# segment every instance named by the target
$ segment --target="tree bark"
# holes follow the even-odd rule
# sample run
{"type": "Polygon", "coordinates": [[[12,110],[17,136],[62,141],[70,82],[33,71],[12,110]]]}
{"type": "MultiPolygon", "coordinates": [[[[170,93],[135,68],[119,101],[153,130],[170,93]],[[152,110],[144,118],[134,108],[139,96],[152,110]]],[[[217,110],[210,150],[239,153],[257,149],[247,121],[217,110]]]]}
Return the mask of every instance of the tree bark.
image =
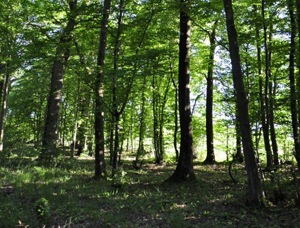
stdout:
{"type": "Polygon", "coordinates": [[[263,89],[263,86],[262,77],[260,83],[261,97],[262,121],[263,135],[266,153],[267,161],[267,169],[272,169],[273,163],[271,146],[269,136],[270,138],[269,126],[270,128],[270,110],[269,97],[268,88],[270,81],[271,74],[270,63],[270,49],[267,38],[267,28],[265,16],[265,0],[262,0],[262,8],[263,30],[264,43],[265,53],[265,85],[263,89]]]}
{"type": "Polygon", "coordinates": [[[113,66],[114,70],[112,78],[112,105],[113,103],[112,112],[112,117],[114,120],[113,125],[114,133],[111,134],[114,136],[114,143],[112,157],[112,176],[114,176],[117,168],[118,163],[117,162],[118,158],[119,146],[119,125],[120,117],[121,113],[118,112],[117,93],[117,88],[118,66],[119,54],[120,46],[120,42],[122,21],[123,17],[124,5],[124,1],[120,0],[119,5],[119,11],[117,27],[117,32],[115,40],[113,58],[114,58],[114,62],[113,66]]]}
{"type": "Polygon", "coordinates": [[[165,151],[164,144],[164,118],[165,106],[167,102],[168,94],[170,86],[171,80],[171,78],[168,78],[168,80],[166,88],[161,102],[161,106],[159,109],[159,118],[160,116],[159,123],[159,154],[157,158],[156,159],[156,163],[159,164],[163,162],[164,158],[165,151]]]}
{"type": "Polygon", "coordinates": [[[94,176],[96,180],[106,175],[105,160],[104,155],[104,108],[103,99],[104,93],[103,82],[104,74],[103,70],[105,63],[105,53],[107,40],[108,28],[108,23],[110,11],[111,4],[111,0],[105,0],[103,8],[103,14],[101,22],[99,44],[97,62],[97,70],[94,87],[95,103],[94,117],[95,119],[94,123],[95,143],[95,174],[94,176]]]}
{"type": "Polygon", "coordinates": [[[146,76],[145,73],[143,77],[142,96],[142,103],[140,108],[139,129],[139,142],[138,149],[136,155],[134,166],[137,168],[139,167],[138,163],[140,162],[140,158],[144,153],[144,145],[145,127],[145,107],[146,97],[145,93],[146,87],[146,76]]]}
{"type": "Polygon", "coordinates": [[[176,162],[178,162],[179,156],[179,151],[177,145],[178,126],[178,87],[176,84],[173,74],[173,65],[170,57],[170,75],[175,92],[174,95],[175,100],[174,101],[174,127],[173,140],[173,144],[175,152],[175,156],[176,162]]]}
{"type": "Polygon", "coordinates": [[[274,107],[276,92],[276,79],[274,78],[270,85],[269,91],[270,97],[270,130],[272,146],[273,154],[273,161],[275,166],[277,166],[279,165],[279,161],[278,148],[276,132],[275,125],[274,107]]]}
{"type": "Polygon", "coordinates": [[[72,39],[72,32],[74,29],[76,24],[75,20],[77,15],[77,0],[69,0],[69,7],[70,11],[69,15],[68,22],[60,38],[60,40],[56,50],[56,54],[55,59],[53,63],[51,81],[50,88],[50,92],[47,103],[47,112],[46,117],[43,137],[42,142],[42,152],[39,157],[46,160],[50,159],[57,154],[58,134],[59,122],[60,106],[62,95],[63,81],[65,70],[65,66],[68,60],[70,53],[70,43],[72,39]]]}
{"type": "Polygon", "coordinates": [[[212,31],[209,35],[210,44],[210,48],[209,59],[207,77],[207,84],[206,111],[206,129],[207,155],[205,161],[204,159],[204,163],[211,164],[215,162],[214,146],[213,131],[213,78],[214,58],[214,54],[216,46],[215,34],[216,32],[216,26],[217,20],[212,31]]]}
{"type": "Polygon", "coordinates": [[[248,103],[243,81],[239,51],[238,40],[237,33],[235,28],[234,19],[233,9],[231,0],[223,0],[226,16],[226,23],[229,42],[229,49],[232,66],[233,81],[237,99],[237,106],[239,114],[240,128],[242,139],[243,149],[247,174],[248,186],[248,203],[251,205],[260,205],[262,202],[263,193],[257,167],[253,145],[250,126],[248,107],[248,103]]]}
{"type": "Polygon", "coordinates": [[[242,152],[242,143],[240,129],[240,125],[239,114],[237,108],[237,104],[235,108],[236,116],[235,124],[236,138],[236,154],[235,154],[233,159],[238,162],[241,163],[245,160],[244,159],[242,152]]]}
{"type": "Polygon", "coordinates": [[[10,78],[9,67],[8,69],[9,65],[8,63],[6,66],[5,78],[3,82],[1,82],[2,86],[0,94],[1,99],[0,122],[0,153],[3,152],[3,148],[4,146],[3,142],[4,136],[4,129],[6,120],[7,102],[7,98],[9,91],[9,82],[10,78]]]}
{"type": "MultiPolygon", "coordinates": [[[[298,100],[297,98],[298,105],[297,103],[298,120],[298,123],[300,123],[300,107],[299,103],[300,91],[300,60],[298,57],[297,66],[298,70],[297,79],[297,87],[296,92],[298,100]]],[[[298,44],[298,48],[297,53],[299,57],[300,55],[300,0],[296,0],[297,18],[297,28],[298,44]]]]}
{"type": "Polygon", "coordinates": [[[290,42],[289,66],[289,71],[290,93],[290,104],[291,110],[292,124],[294,143],[295,155],[296,161],[297,159],[298,168],[300,168],[300,151],[299,132],[298,128],[299,122],[298,124],[297,104],[297,100],[295,84],[295,74],[294,70],[295,64],[295,51],[296,43],[295,45],[296,27],[296,23],[294,15],[294,7],[293,0],[288,0],[288,6],[290,18],[291,33],[290,42]]]}
{"type": "Polygon", "coordinates": [[[152,80],[152,103],[153,121],[153,138],[154,150],[156,163],[159,157],[159,152],[160,148],[159,143],[159,138],[158,119],[158,97],[157,93],[156,84],[155,76],[153,73],[152,80]]]}
{"type": "Polygon", "coordinates": [[[192,121],[190,99],[190,31],[190,27],[191,23],[190,18],[187,12],[190,1],[186,0],[181,0],[180,15],[180,32],[179,55],[179,108],[181,136],[180,143],[180,153],[179,158],[176,169],[169,179],[169,181],[178,182],[187,181],[191,181],[195,179],[193,168],[193,148],[192,125],[192,121]]]}

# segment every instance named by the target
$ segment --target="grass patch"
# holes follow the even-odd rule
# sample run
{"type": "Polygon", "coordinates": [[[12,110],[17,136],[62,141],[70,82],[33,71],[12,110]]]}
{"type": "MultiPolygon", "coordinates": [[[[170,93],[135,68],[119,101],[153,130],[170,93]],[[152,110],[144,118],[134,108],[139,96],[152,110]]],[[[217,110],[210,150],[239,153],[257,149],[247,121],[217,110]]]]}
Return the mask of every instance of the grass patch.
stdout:
{"type": "MultiPolygon", "coordinates": [[[[295,185],[287,169],[279,172],[281,189],[286,196],[285,200],[277,204],[271,202],[268,207],[259,209],[251,209],[245,206],[246,194],[246,178],[243,166],[235,164],[234,173],[239,181],[238,184],[233,184],[227,172],[227,164],[207,165],[195,164],[195,172],[197,179],[194,183],[182,184],[162,184],[172,173],[175,168],[175,164],[166,164],[158,166],[151,164],[145,164],[142,170],[133,170],[130,162],[125,162],[118,172],[117,179],[96,181],[92,178],[93,174],[94,161],[87,159],[78,160],[74,159],[65,160],[66,166],[61,164],[56,167],[41,167],[29,159],[21,162],[21,158],[10,158],[0,169],[0,227],[11,227],[18,226],[40,227],[44,225],[66,227],[212,227],[244,226],[265,227],[277,227],[286,226],[297,227],[300,223],[300,210],[295,205],[295,185]],[[117,187],[113,184],[117,182],[117,187]]],[[[271,196],[274,187],[269,177],[264,183],[267,195],[271,196]]]]}

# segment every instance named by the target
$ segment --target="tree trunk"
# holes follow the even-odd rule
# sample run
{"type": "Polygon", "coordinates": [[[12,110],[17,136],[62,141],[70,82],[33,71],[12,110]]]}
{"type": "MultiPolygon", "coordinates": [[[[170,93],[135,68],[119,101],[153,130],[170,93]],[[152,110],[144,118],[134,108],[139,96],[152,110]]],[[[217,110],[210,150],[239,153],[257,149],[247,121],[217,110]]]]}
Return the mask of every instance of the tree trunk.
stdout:
{"type": "Polygon", "coordinates": [[[275,126],[274,113],[274,105],[276,93],[276,79],[274,78],[272,83],[271,84],[269,89],[270,99],[270,129],[272,146],[273,154],[274,158],[273,156],[274,165],[278,166],[279,164],[278,146],[277,141],[275,126]]]}
{"type": "Polygon", "coordinates": [[[236,154],[234,156],[234,160],[240,163],[241,163],[245,160],[244,159],[242,152],[242,143],[240,129],[240,125],[239,114],[237,108],[237,104],[235,109],[236,113],[235,127],[236,135],[236,154]]]}
{"type": "Polygon", "coordinates": [[[226,16],[226,23],[229,42],[229,49],[232,66],[233,79],[234,87],[236,93],[237,101],[237,105],[239,116],[240,126],[240,130],[242,138],[243,149],[245,160],[247,174],[248,186],[248,203],[251,205],[260,205],[262,202],[263,193],[257,167],[253,145],[250,126],[248,107],[248,103],[246,93],[244,87],[240,59],[238,42],[237,33],[235,28],[233,11],[232,4],[232,0],[223,0],[226,16]]]}
{"type": "Polygon", "coordinates": [[[118,158],[119,148],[119,125],[120,117],[121,113],[118,111],[117,94],[117,86],[118,68],[118,64],[119,54],[120,44],[121,30],[124,8],[124,0],[120,0],[119,6],[118,25],[117,32],[115,40],[113,58],[114,56],[114,69],[112,81],[112,88],[113,104],[112,113],[114,120],[114,144],[112,160],[112,176],[114,176],[117,168],[118,162],[117,163],[118,158]]]}
{"type": "Polygon", "coordinates": [[[204,163],[211,164],[215,162],[214,146],[213,133],[213,78],[214,58],[214,54],[216,46],[215,35],[216,25],[216,21],[213,30],[211,34],[209,34],[210,46],[209,61],[208,65],[207,82],[207,87],[206,108],[206,128],[207,156],[205,160],[204,159],[204,163]]]}
{"type": "Polygon", "coordinates": [[[168,80],[166,88],[161,102],[161,106],[159,110],[159,118],[160,116],[159,123],[159,155],[156,159],[156,163],[159,164],[163,162],[164,158],[165,151],[164,146],[164,118],[165,106],[167,102],[168,94],[170,86],[171,80],[171,78],[168,78],[168,80]]]}
{"type": "Polygon", "coordinates": [[[50,92],[47,103],[47,110],[44,131],[42,142],[42,152],[39,158],[48,160],[55,156],[57,152],[58,136],[59,120],[60,106],[62,95],[63,82],[65,67],[70,54],[70,43],[72,39],[72,33],[74,29],[76,24],[75,20],[77,15],[76,16],[77,6],[77,0],[69,0],[69,7],[70,11],[67,25],[62,34],[58,45],[56,50],[56,54],[55,59],[53,63],[51,81],[50,88],[50,92]]]}
{"type": "Polygon", "coordinates": [[[10,75],[8,67],[9,67],[9,64],[7,64],[6,67],[5,78],[3,82],[3,85],[1,89],[1,101],[0,126],[0,153],[3,152],[3,148],[4,146],[3,142],[4,136],[4,130],[6,119],[7,102],[7,98],[9,91],[9,85],[10,75]]]}
{"type": "Polygon", "coordinates": [[[138,163],[140,162],[140,158],[144,153],[144,144],[145,126],[145,105],[146,99],[145,95],[146,85],[146,76],[145,73],[143,78],[142,95],[142,103],[140,109],[140,116],[139,127],[140,125],[139,132],[139,143],[138,148],[134,165],[136,168],[139,167],[138,163]]]}
{"type": "Polygon", "coordinates": [[[177,146],[177,142],[178,126],[178,87],[174,79],[173,72],[173,65],[170,57],[170,75],[175,92],[174,95],[175,100],[174,101],[174,125],[173,142],[174,148],[175,150],[176,162],[178,162],[179,156],[179,151],[177,146]]]}
{"type": "MultiPolygon", "coordinates": [[[[300,103],[299,105],[300,98],[299,100],[300,94],[300,59],[298,58],[296,59],[298,60],[297,63],[298,72],[297,77],[297,87],[296,92],[298,100],[297,98],[297,100],[298,120],[298,125],[300,122],[300,103]]],[[[297,18],[297,28],[298,44],[298,48],[297,53],[299,57],[300,55],[300,0],[296,0],[297,18]]]]}
{"type": "Polygon", "coordinates": [[[267,38],[267,28],[265,16],[265,0],[262,0],[262,9],[263,29],[264,33],[263,34],[264,38],[265,58],[265,82],[264,91],[263,88],[263,84],[262,80],[260,83],[261,95],[262,121],[262,124],[264,141],[266,153],[267,161],[267,169],[271,170],[273,165],[272,152],[269,138],[270,134],[269,132],[270,122],[270,109],[269,98],[268,87],[270,82],[271,72],[271,68],[270,63],[271,65],[270,56],[270,49],[267,38]]]}
{"type": "Polygon", "coordinates": [[[80,52],[80,48],[76,40],[74,42],[79,58],[81,68],[84,68],[84,74],[83,74],[79,71],[76,73],[80,76],[78,76],[78,92],[79,94],[79,89],[82,88],[80,92],[81,96],[78,101],[78,106],[79,116],[81,121],[78,125],[78,135],[77,139],[79,143],[78,153],[80,156],[80,153],[84,150],[88,150],[90,156],[91,154],[92,156],[91,141],[91,135],[88,131],[88,127],[90,120],[90,116],[89,109],[91,101],[91,94],[90,87],[88,84],[89,81],[86,79],[91,77],[91,73],[89,71],[87,67],[86,62],[84,55],[80,52]],[[83,77],[83,79],[87,81],[87,83],[82,84],[80,79],[83,77]]]}
{"type": "Polygon", "coordinates": [[[80,85],[80,80],[78,76],[77,84],[76,99],[75,97],[74,108],[75,108],[74,113],[74,125],[72,141],[70,155],[71,158],[74,158],[75,150],[77,149],[78,143],[77,139],[78,127],[78,121],[79,103],[80,85]]]}
{"type": "Polygon", "coordinates": [[[298,122],[297,105],[297,101],[295,83],[295,75],[294,71],[295,63],[295,51],[296,43],[295,45],[296,28],[296,24],[294,16],[294,10],[293,12],[294,7],[293,0],[288,0],[288,5],[290,17],[291,35],[290,40],[290,44],[289,65],[289,70],[290,92],[290,104],[291,110],[292,124],[294,143],[295,155],[296,161],[297,159],[298,168],[300,168],[300,151],[299,134],[298,127],[299,123],[298,122]]]}
{"type": "Polygon", "coordinates": [[[152,103],[153,121],[153,142],[154,146],[155,162],[159,161],[158,160],[160,147],[159,146],[159,138],[158,119],[158,98],[156,86],[155,79],[155,75],[153,75],[152,78],[152,103]]]}
{"type": "Polygon", "coordinates": [[[169,179],[169,181],[178,182],[194,180],[195,178],[193,167],[193,148],[192,125],[191,109],[190,100],[190,35],[190,27],[191,23],[190,18],[187,12],[190,2],[187,0],[181,0],[180,15],[180,26],[179,61],[179,108],[181,136],[180,143],[180,153],[179,158],[176,169],[169,179]]]}
{"type": "Polygon", "coordinates": [[[95,122],[94,120],[95,140],[95,179],[99,179],[102,175],[106,176],[105,162],[104,153],[104,109],[103,98],[104,94],[103,87],[103,80],[104,74],[103,70],[105,63],[105,54],[107,38],[108,30],[108,21],[110,12],[111,0],[104,0],[103,13],[100,30],[100,36],[98,52],[97,63],[97,73],[95,79],[94,91],[95,97],[95,107],[94,114],[95,122]]]}

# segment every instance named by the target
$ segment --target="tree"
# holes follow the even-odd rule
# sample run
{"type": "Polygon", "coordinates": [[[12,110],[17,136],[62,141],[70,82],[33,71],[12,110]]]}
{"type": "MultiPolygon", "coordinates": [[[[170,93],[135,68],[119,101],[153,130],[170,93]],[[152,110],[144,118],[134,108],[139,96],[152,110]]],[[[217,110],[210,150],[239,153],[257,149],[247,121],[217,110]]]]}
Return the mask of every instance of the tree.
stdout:
{"type": "Polygon", "coordinates": [[[178,182],[194,180],[195,178],[193,167],[193,148],[192,125],[191,113],[190,98],[190,72],[189,68],[190,56],[190,29],[191,23],[190,18],[188,14],[189,0],[181,0],[180,11],[180,30],[179,53],[179,78],[178,82],[179,88],[179,105],[180,127],[181,132],[180,133],[180,153],[179,158],[176,169],[169,179],[169,181],[178,182]]]}
{"type": "Polygon", "coordinates": [[[43,136],[42,143],[43,150],[39,157],[42,159],[51,159],[51,157],[55,156],[57,152],[58,136],[60,105],[62,97],[63,80],[65,71],[66,64],[69,58],[70,54],[70,48],[72,37],[72,33],[75,27],[76,23],[75,19],[77,15],[77,0],[68,0],[69,7],[68,20],[67,24],[62,33],[58,44],[56,48],[56,53],[54,59],[52,68],[51,77],[50,91],[47,104],[47,111],[43,136]]]}
{"type": "Polygon", "coordinates": [[[206,112],[206,127],[207,149],[207,156],[204,162],[210,164],[215,162],[214,146],[213,133],[213,78],[214,58],[215,54],[214,54],[216,46],[216,28],[218,21],[216,20],[213,26],[212,32],[208,33],[209,37],[210,45],[209,59],[207,77],[206,76],[207,83],[206,112]]]}
{"type": "Polygon", "coordinates": [[[103,7],[103,13],[101,22],[99,43],[97,61],[97,70],[94,85],[95,107],[94,116],[95,120],[94,124],[95,138],[95,178],[98,179],[102,176],[106,174],[104,152],[104,112],[103,95],[104,97],[103,84],[104,75],[105,55],[107,38],[108,30],[108,24],[111,4],[111,0],[105,0],[103,7]]]}
{"type": "Polygon", "coordinates": [[[290,100],[290,104],[292,123],[293,135],[294,141],[295,157],[297,161],[298,167],[299,169],[300,167],[300,149],[299,132],[298,125],[299,125],[298,121],[297,104],[297,98],[295,82],[295,74],[294,70],[295,64],[295,51],[296,43],[295,45],[296,29],[296,23],[294,13],[294,7],[293,0],[289,0],[288,3],[288,7],[290,18],[291,33],[290,36],[290,43],[289,64],[289,70],[290,100]]]}
{"type": "Polygon", "coordinates": [[[247,175],[248,185],[248,200],[249,204],[254,205],[260,205],[262,202],[263,192],[258,172],[255,156],[251,133],[249,117],[248,108],[248,103],[244,85],[240,59],[238,41],[238,37],[234,21],[234,16],[232,4],[232,0],[223,0],[226,17],[226,24],[229,43],[229,51],[231,60],[234,88],[236,93],[237,101],[237,107],[239,115],[240,126],[240,130],[242,139],[243,150],[245,159],[247,175]]]}
{"type": "Polygon", "coordinates": [[[7,1],[0,4],[1,9],[0,16],[0,153],[4,152],[4,131],[6,123],[8,106],[7,105],[8,98],[10,87],[13,81],[14,73],[19,67],[20,61],[20,53],[17,52],[20,47],[20,42],[17,38],[18,32],[22,33],[22,16],[19,11],[20,7],[19,1],[7,1]],[[10,14],[13,10],[17,11],[13,14],[10,14]]]}

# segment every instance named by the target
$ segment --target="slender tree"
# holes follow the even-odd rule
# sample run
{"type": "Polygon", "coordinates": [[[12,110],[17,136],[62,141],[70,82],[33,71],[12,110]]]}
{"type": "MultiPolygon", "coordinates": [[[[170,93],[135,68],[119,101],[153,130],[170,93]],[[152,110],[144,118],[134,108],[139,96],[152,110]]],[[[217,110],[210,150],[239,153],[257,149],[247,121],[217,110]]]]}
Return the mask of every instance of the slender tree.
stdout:
{"type": "Polygon", "coordinates": [[[108,27],[109,16],[110,14],[111,0],[104,0],[103,11],[100,30],[99,46],[98,50],[97,65],[97,69],[94,86],[95,105],[94,116],[95,120],[94,122],[95,144],[95,179],[101,178],[101,176],[106,175],[105,161],[104,154],[104,110],[103,97],[104,93],[103,88],[104,71],[106,45],[107,41],[108,27]]]}
{"type": "Polygon", "coordinates": [[[188,0],[181,0],[180,11],[180,30],[179,53],[179,105],[180,127],[181,132],[180,145],[180,153],[179,158],[176,169],[169,179],[169,181],[178,182],[193,180],[195,179],[193,168],[193,148],[192,125],[191,109],[190,100],[190,31],[191,22],[188,14],[188,10],[190,1],[188,0]]]}
{"type": "Polygon", "coordinates": [[[262,203],[263,193],[261,183],[258,172],[255,156],[251,133],[248,108],[248,103],[243,81],[243,77],[241,67],[240,55],[239,54],[238,37],[234,21],[234,16],[232,4],[232,0],[223,0],[225,10],[226,18],[226,24],[228,36],[229,44],[229,51],[231,60],[234,88],[236,93],[237,101],[237,108],[239,113],[240,129],[242,140],[243,149],[245,160],[247,174],[248,186],[248,203],[251,205],[259,205],[262,203]]]}
{"type": "Polygon", "coordinates": [[[212,32],[210,33],[209,34],[210,48],[209,55],[208,70],[206,80],[207,80],[207,84],[206,111],[206,130],[207,152],[207,156],[203,163],[206,163],[211,164],[215,162],[214,146],[213,129],[213,78],[214,60],[216,44],[216,26],[218,22],[219,21],[215,21],[212,32]]]}
{"type": "Polygon", "coordinates": [[[0,92],[1,107],[0,112],[0,152],[3,152],[3,147],[4,131],[4,127],[6,118],[7,104],[7,98],[9,90],[10,77],[9,64],[6,64],[5,78],[3,79],[2,80],[1,84],[2,84],[0,92]]]}
{"type": "Polygon", "coordinates": [[[177,144],[178,126],[178,87],[176,82],[175,82],[173,70],[173,64],[170,56],[169,61],[170,75],[172,82],[173,87],[175,92],[174,93],[174,99],[175,97],[174,106],[174,126],[173,141],[174,151],[175,149],[176,162],[178,162],[179,156],[179,152],[177,144]]]}
{"type": "Polygon", "coordinates": [[[261,115],[262,123],[263,135],[266,153],[267,161],[267,169],[271,169],[273,164],[272,153],[269,137],[270,137],[270,112],[269,97],[268,88],[271,75],[271,63],[270,56],[271,58],[270,51],[270,43],[268,42],[267,33],[267,24],[265,16],[265,4],[266,6],[265,0],[262,0],[262,7],[263,31],[263,35],[265,54],[265,86],[263,86],[263,82],[261,77],[260,85],[261,101],[261,115]]]}

